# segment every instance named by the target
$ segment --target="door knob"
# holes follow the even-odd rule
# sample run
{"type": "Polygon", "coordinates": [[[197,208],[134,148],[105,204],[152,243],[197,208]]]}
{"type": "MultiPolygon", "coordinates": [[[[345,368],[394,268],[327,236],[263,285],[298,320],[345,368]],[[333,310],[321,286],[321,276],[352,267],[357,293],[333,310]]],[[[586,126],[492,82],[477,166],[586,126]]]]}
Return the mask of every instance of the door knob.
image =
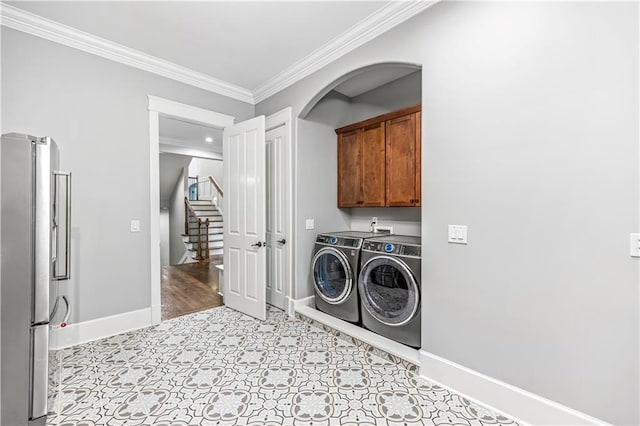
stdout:
{"type": "Polygon", "coordinates": [[[278,243],[283,245],[286,244],[286,239],[282,238],[284,239],[276,241],[278,242],[278,243]]]}
{"type": "Polygon", "coordinates": [[[263,246],[263,243],[260,241],[258,241],[258,242],[251,245],[252,247],[259,248],[263,246]]]}

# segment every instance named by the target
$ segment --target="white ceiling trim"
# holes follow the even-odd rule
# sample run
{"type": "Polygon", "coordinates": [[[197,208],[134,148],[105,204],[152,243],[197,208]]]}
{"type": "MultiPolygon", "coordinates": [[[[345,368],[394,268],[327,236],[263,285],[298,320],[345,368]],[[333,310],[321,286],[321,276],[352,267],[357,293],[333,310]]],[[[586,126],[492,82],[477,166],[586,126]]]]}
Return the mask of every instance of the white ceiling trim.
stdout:
{"type": "Polygon", "coordinates": [[[394,1],[382,7],[346,31],[317,49],[309,55],[277,75],[273,77],[255,89],[254,94],[255,103],[259,103],[280,91],[317,71],[348,53],[428,8],[440,0],[420,0],[418,1],[394,1]]]}
{"type": "Polygon", "coordinates": [[[290,67],[259,86],[254,91],[156,57],[60,23],[3,3],[1,5],[1,25],[92,54],[168,78],[221,95],[252,104],[257,104],[311,74],[421,12],[441,0],[418,0],[414,1],[392,1],[290,67]]]}
{"type": "Polygon", "coordinates": [[[108,59],[168,78],[215,93],[248,103],[255,104],[253,95],[250,90],[159,58],[57,22],[6,4],[1,4],[1,24],[7,27],[108,59]]]}

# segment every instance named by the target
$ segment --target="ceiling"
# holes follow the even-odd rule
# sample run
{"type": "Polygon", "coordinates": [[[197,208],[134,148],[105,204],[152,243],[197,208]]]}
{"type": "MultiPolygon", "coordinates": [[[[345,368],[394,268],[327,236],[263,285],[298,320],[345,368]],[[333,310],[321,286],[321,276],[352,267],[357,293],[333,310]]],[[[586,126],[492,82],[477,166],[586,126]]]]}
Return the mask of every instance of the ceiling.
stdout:
{"type": "Polygon", "coordinates": [[[389,3],[388,1],[253,1],[219,1],[205,2],[150,1],[74,2],[41,1],[37,2],[9,2],[10,5],[188,68],[246,89],[253,90],[331,41],[389,3]]]}
{"type": "Polygon", "coordinates": [[[344,81],[333,89],[334,90],[350,98],[352,98],[377,88],[391,82],[406,76],[414,72],[420,68],[405,66],[398,66],[394,67],[374,67],[367,71],[344,81]]]}
{"type": "Polygon", "coordinates": [[[178,120],[166,117],[160,117],[159,126],[160,144],[173,145],[222,154],[222,137],[223,131],[220,129],[216,129],[193,123],[178,120]],[[214,142],[206,142],[206,137],[211,137],[214,142]]]}

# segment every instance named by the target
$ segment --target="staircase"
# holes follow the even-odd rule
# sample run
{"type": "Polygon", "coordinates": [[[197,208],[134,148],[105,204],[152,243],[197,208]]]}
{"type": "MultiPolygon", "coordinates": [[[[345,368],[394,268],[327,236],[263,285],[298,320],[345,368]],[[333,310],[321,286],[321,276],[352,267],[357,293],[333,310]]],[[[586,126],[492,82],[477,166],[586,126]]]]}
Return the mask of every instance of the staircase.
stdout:
{"type": "Polygon", "coordinates": [[[197,201],[192,201],[184,200],[188,206],[186,211],[195,213],[195,216],[188,213],[188,233],[183,234],[183,241],[187,250],[187,255],[184,263],[195,261],[208,259],[210,256],[223,254],[223,218],[219,209],[210,201],[201,200],[197,201]],[[200,241],[200,250],[198,250],[198,241],[200,241]]]}

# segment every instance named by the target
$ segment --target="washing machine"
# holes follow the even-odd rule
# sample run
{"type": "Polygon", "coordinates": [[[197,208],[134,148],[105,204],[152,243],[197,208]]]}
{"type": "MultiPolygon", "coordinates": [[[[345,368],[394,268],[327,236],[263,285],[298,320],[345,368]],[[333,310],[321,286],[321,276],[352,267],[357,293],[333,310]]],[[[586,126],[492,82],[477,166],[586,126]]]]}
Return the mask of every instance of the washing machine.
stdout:
{"type": "Polygon", "coordinates": [[[353,231],[344,231],[317,235],[311,266],[311,273],[313,278],[315,294],[315,303],[318,310],[352,323],[360,323],[360,312],[357,284],[360,261],[360,250],[365,239],[378,235],[373,233],[353,231]]]}
{"type": "Polygon", "coordinates": [[[358,284],[361,306],[362,323],[363,327],[378,334],[406,345],[417,348],[421,348],[421,237],[395,235],[368,239],[363,243],[358,284]]]}

